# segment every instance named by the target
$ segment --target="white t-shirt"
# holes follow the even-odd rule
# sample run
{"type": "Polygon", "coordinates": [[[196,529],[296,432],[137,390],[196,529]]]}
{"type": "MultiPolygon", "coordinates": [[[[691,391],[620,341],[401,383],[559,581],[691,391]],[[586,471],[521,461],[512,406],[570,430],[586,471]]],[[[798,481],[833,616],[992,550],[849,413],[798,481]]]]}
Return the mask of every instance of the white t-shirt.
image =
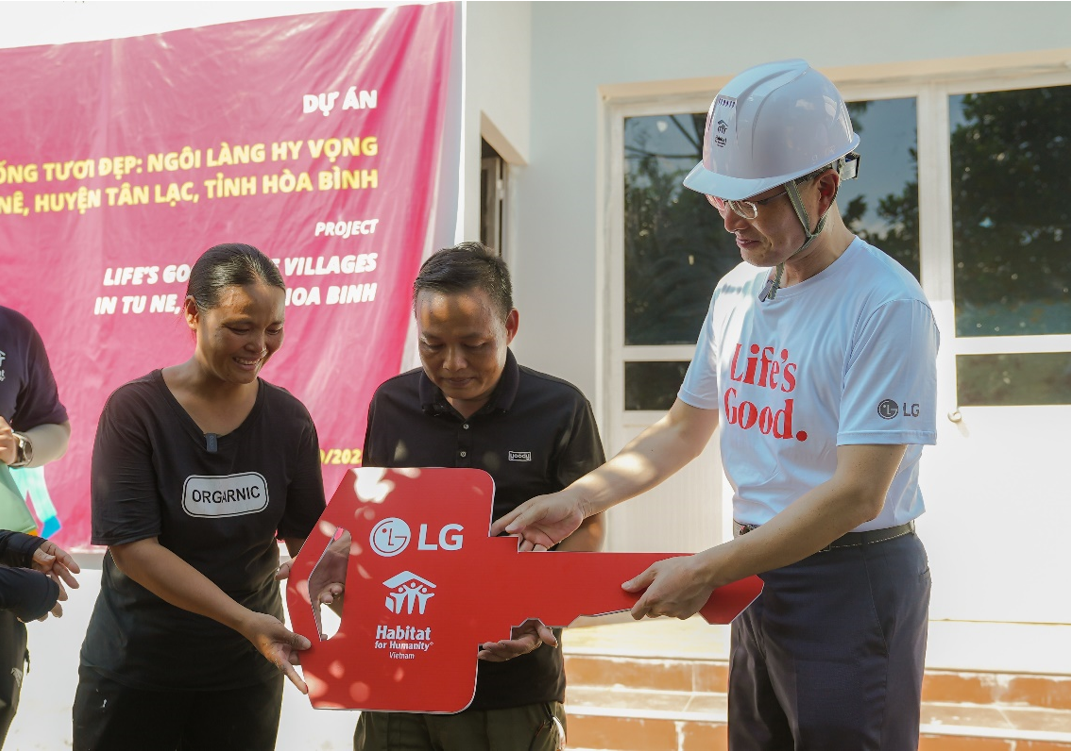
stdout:
{"type": "Polygon", "coordinates": [[[859,444],[908,444],[907,451],[892,483],[882,513],[856,531],[894,526],[916,518],[925,510],[917,479],[922,445],[936,442],[936,357],[940,337],[931,310],[917,281],[901,266],[879,250],[856,238],[841,257],[813,278],[777,291],[775,299],[761,302],[757,298],[771,270],[742,263],[720,281],[715,289],[692,362],[677,396],[692,407],[720,410],[722,461],[733,490],[734,519],[743,524],[762,525],[804,493],[831,478],[836,468],[836,446],[859,444]]]}

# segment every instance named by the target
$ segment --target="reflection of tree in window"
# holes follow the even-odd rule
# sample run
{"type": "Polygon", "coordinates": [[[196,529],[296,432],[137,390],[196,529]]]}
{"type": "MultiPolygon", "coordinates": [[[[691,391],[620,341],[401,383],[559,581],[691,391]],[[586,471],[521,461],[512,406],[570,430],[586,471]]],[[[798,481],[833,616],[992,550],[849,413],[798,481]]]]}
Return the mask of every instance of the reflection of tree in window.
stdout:
{"type": "Polygon", "coordinates": [[[683,178],[702,157],[702,142],[706,113],[699,113],[626,118],[624,147],[625,280],[625,336],[627,345],[690,344],[696,341],[709,298],[718,279],[740,262],[739,252],[714,211],[701,195],[682,187],[683,178]]]}
{"type": "Polygon", "coordinates": [[[900,100],[847,102],[855,131],[863,135],[869,122],[888,131],[889,120],[898,120],[896,124],[905,134],[891,141],[889,133],[882,133],[873,144],[864,138],[860,148],[862,155],[859,180],[842,183],[839,204],[845,224],[853,233],[891,256],[918,278],[920,274],[918,181],[914,99],[900,100]],[[903,188],[877,198],[872,216],[866,217],[870,205],[867,200],[876,192],[873,186],[897,178],[902,174],[910,175],[902,182],[903,188]],[[879,149],[883,152],[880,158],[875,158],[879,149]]]}
{"type": "Polygon", "coordinates": [[[956,321],[958,336],[980,336],[1071,333],[1071,246],[1071,137],[1067,125],[1071,118],[1071,86],[961,95],[950,98],[956,321]]]}

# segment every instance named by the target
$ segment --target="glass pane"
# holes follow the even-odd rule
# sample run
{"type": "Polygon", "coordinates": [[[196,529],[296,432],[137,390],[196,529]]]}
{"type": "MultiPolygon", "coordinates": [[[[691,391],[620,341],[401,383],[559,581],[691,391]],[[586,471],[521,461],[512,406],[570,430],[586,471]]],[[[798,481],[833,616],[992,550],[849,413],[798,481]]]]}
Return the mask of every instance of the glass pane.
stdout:
{"type": "Polygon", "coordinates": [[[740,262],[740,254],[730,234],[725,232],[719,218],[702,195],[683,187],[682,180],[701,157],[706,112],[626,118],[624,125],[625,303],[625,343],[629,345],[692,344],[696,342],[712,291],[719,278],[740,262]]]}
{"type": "Polygon", "coordinates": [[[950,96],[953,227],[956,328],[957,336],[996,336],[1071,333],[1071,134],[1067,131],[1071,115],[1071,86],[950,96]]]}
{"type": "Polygon", "coordinates": [[[860,136],[860,167],[858,179],[844,181],[837,200],[846,224],[851,231],[897,260],[916,277],[920,277],[916,100],[912,98],[851,102],[848,106],[855,130],[860,136]]]}
{"type": "Polygon", "coordinates": [[[672,406],[689,365],[687,361],[679,362],[625,362],[625,410],[667,410],[672,406]]]}
{"type": "Polygon", "coordinates": [[[956,357],[958,402],[960,406],[994,406],[1071,404],[1071,353],[1034,353],[1026,354],[961,355],[956,357]]]}

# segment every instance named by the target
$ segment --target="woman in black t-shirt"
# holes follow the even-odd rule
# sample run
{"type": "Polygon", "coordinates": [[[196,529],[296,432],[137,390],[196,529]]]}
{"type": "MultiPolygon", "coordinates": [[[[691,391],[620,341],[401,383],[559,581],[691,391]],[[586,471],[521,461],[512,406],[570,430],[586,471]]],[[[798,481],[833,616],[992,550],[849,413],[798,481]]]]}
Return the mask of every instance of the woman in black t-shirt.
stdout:
{"type": "Polygon", "coordinates": [[[297,652],[310,646],[307,639],[285,628],[277,581],[279,537],[294,556],[325,507],[317,435],[308,411],[293,395],[258,378],[261,367],[283,343],[285,287],[278,268],[252,246],[229,244],[212,247],[194,264],[184,305],[185,318],[197,341],[191,359],[127,383],[110,396],[100,420],[93,452],[92,489],[93,543],[109,546],[103,565],[101,589],[83,645],[74,713],[74,749],[274,749],[284,674],[305,693],[308,690],[294,667],[297,652]]]}

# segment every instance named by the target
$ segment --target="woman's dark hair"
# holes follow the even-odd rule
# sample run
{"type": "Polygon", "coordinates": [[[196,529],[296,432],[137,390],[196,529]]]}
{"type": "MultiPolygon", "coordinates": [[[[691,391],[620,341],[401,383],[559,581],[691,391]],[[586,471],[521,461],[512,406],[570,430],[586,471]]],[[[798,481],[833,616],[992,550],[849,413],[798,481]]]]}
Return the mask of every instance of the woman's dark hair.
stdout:
{"type": "Polygon", "coordinates": [[[441,250],[430,256],[423,264],[413,284],[413,302],[415,310],[417,296],[421,291],[428,290],[452,294],[479,289],[485,290],[503,317],[513,310],[512,289],[509,271],[504,261],[491,249],[478,242],[464,242],[455,246],[441,250]]]}
{"type": "Polygon", "coordinates": [[[223,290],[231,285],[245,286],[259,282],[285,290],[285,284],[276,265],[258,249],[246,244],[228,243],[214,246],[203,253],[193,266],[188,283],[187,296],[192,297],[198,309],[203,312],[217,307],[223,290]]]}

